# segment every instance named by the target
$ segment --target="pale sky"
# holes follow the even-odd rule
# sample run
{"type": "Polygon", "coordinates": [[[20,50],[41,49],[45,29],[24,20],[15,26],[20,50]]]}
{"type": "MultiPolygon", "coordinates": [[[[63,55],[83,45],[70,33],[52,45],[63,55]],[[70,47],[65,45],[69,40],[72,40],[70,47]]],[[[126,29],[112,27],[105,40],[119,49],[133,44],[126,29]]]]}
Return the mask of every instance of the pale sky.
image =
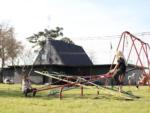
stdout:
{"type": "MultiPolygon", "coordinates": [[[[24,41],[26,37],[30,36],[34,33],[36,33],[40,30],[47,28],[53,29],[57,26],[64,27],[64,35],[72,39],[76,44],[81,46],[87,51],[88,55],[93,56],[95,64],[106,64],[111,62],[114,51],[116,49],[116,45],[115,41],[119,40],[116,38],[108,37],[104,40],[106,37],[102,38],[100,37],[107,36],[111,36],[120,35],[124,31],[128,31],[134,34],[135,33],[146,32],[150,32],[150,13],[149,15],[150,7],[150,0],[0,0],[0,23],[8,23],[14,27],[16,34],[16,38],[21,41],[24,41]],[[110,51],[110,43],[112,43],[114,50],[110,51]]],[[[150,42],[150,38],[142,36],[141,39],[145,41],[150,42]]]]}

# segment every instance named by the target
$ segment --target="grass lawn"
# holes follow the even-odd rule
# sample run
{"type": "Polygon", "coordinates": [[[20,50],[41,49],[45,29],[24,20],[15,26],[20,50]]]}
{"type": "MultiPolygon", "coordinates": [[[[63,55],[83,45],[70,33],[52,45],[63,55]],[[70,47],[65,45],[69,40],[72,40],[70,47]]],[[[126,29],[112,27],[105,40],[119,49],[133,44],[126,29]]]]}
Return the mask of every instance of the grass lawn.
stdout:
{"type": "MultiPolygon", "coordinates": [[[[119,95],[112,95],[102,90],[100,90],[100,95],[96,96],[96,91],[91,89],[84,89],[84,95],[82,98],[80,95],[80,89],[75,89],[64,92],[63,93],[64,98],[61,100],[59,99],[59,95],[51,96],[47,96],[49,92],[49,91],[40,92],[34,97],[31,96],[27,98],[23,96],[21,90],[20,92],[21,86],[22,85],[10,85],[0,84],[0,113],[150,113],[150,89],[146,86],[140,87],[138,90],[134,87],[124,87],[124,90],[128,91],[128,90],[132,91],[132,93],[141,97],[141,98],[130,101],[118,96],[119,95]]],[[[38,87],[40,86],[36,86],[34,87],[38,87]]]]}

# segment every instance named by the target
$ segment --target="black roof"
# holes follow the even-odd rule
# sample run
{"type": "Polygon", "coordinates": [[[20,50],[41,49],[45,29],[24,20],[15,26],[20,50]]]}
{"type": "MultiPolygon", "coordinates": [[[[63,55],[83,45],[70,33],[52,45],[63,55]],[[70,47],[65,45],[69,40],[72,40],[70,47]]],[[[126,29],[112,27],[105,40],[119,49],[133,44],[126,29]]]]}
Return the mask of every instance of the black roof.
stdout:
{"type": "MultiPolygon", "coordinates": [[[[49,64],[66,65],[74,66],[85,65],[93,65],[92,61],[90,59],[82,47],[77,45],[67,43],[62,41],[54,40],[48,40],[45,45],[45,51],[48,51],[46,52],[47,58],[47,60],[42,62],[46,62],[44,63],[40,63],[37,61],[35,61],[37,65],[40,64],[49,64]]],[[[39,60],[38,58],[37,60],[39,60]]]]}
{"type": "Polygon", "coordinates": [[[53,41],[51,42],[54,47],[56,50],[61,59],[65,65],[92,65],[92,63],[88,56],[84,50],[81,46],[78,46],[73,44],[69,44],[62,41],[53,41]]]}

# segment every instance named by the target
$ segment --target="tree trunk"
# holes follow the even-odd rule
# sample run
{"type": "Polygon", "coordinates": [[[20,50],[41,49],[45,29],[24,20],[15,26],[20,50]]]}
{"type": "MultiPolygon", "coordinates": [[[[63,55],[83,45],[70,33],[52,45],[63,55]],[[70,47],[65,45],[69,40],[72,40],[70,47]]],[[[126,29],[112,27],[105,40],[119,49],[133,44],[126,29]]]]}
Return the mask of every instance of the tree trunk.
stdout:
{"type": "Polygon", "coordinates": [[[3,83],[3,78],[4,74],[3,74],[4,62],[4,58],[2,58],[2,62],[0,74],[0,83],[3,83]]]}
{"type": "Polygon", "coordinates": [[[2,58],[1,59],[2,61],[0,74],[0,83],[3,83],[3,78],[4,74],[3,71],[5,63],[4,48],[2,48],[2,58]]]}

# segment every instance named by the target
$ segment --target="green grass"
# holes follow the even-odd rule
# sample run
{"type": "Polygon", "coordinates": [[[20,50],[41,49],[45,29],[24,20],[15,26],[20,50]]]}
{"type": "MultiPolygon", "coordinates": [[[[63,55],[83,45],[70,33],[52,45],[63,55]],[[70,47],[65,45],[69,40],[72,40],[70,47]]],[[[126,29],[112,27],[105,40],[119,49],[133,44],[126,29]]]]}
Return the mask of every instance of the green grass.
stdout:
{"type": "MultiPolygon", "coordinates": [[[[128,90],[132,91],[132,93],[141,97],[141,98],[130,101],[118,96],[119,95],[112,95],[102,90],[100,90],[100,95],[96,96],[96,90],[86,89],[84,89],[84,95],[82,98],[80,95],[80,89],[75,89],[64,92],[63,93],[64,98],[61,100],[59,99],[59,95],[51,96],[47,96],[49,92],[50,91],[46,91],[38,93],[37,93],[36,97],[31,97],[33,96],[27,97],[27,98],[22,95],[21,89],[21,85],[10,85],[0,84],[0,113],[150,113],[149,104],[150,106],[150,89],[146,86],[140,87],[139,91],[134,87],[128,88],[130,87],[124,87],[124,90],[128,90]]],[[[38,87],[40,86],[36,86],[34,87],[38,87]]]]}

